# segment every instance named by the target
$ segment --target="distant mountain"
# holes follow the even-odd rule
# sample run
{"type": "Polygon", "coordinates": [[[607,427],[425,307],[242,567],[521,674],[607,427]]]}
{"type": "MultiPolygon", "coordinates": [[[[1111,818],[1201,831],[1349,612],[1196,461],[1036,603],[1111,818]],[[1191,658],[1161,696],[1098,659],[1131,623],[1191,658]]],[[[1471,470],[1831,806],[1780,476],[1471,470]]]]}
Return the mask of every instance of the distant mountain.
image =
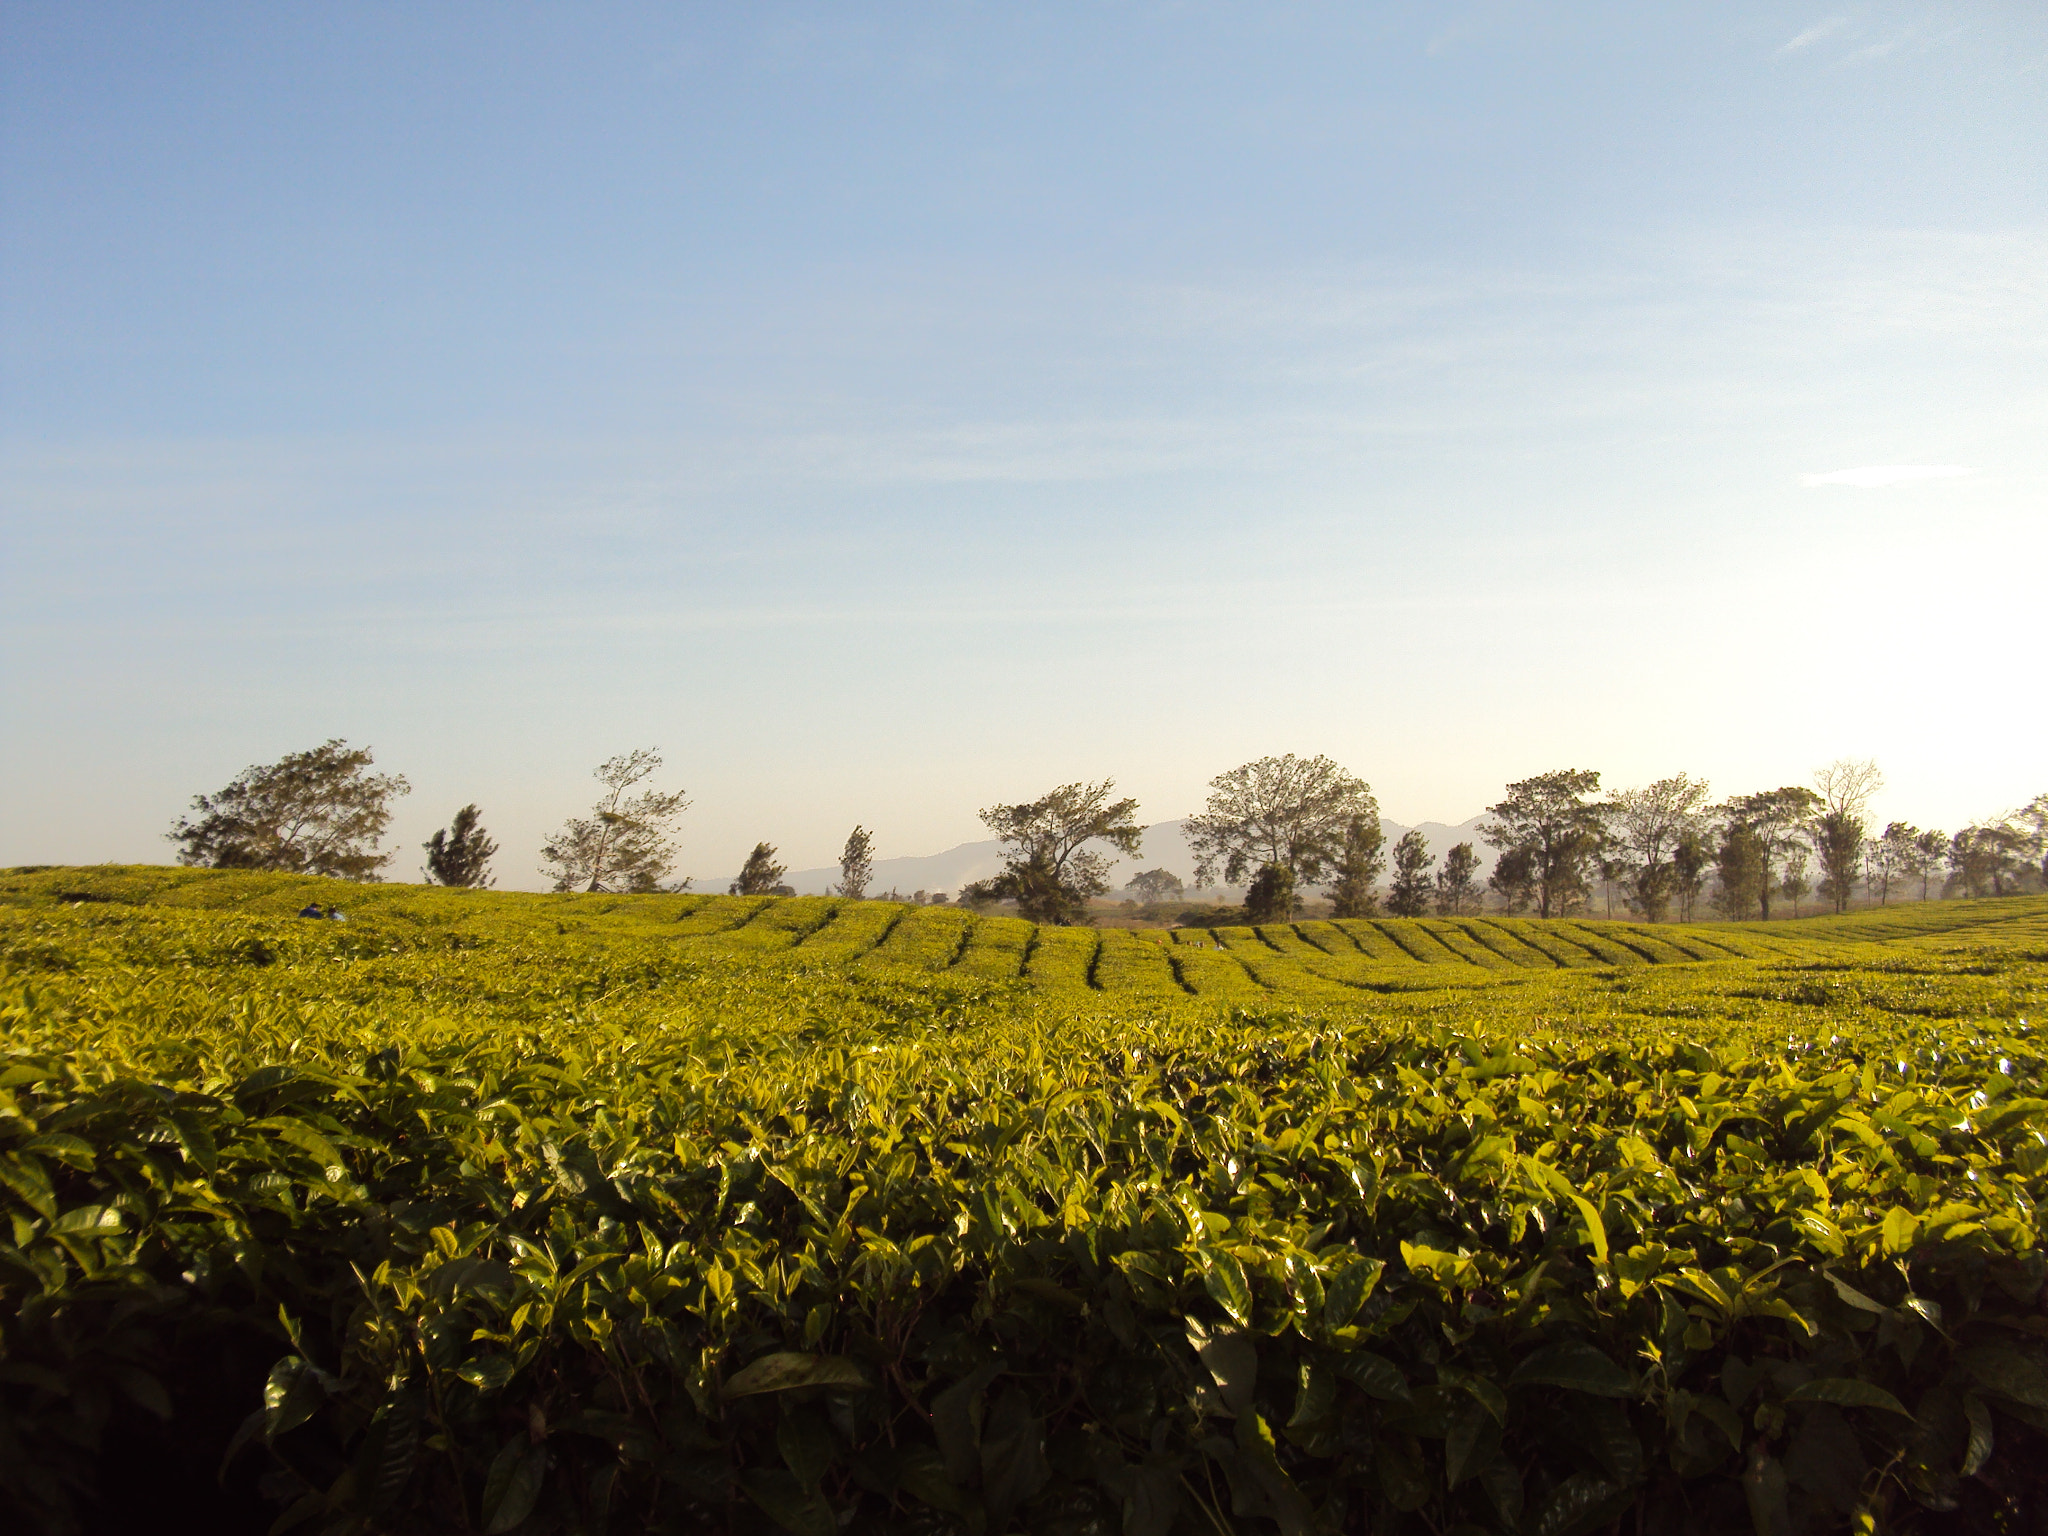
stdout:
{"type": "MultiPolygon", "coordinates": [[[[964,884],[994,876],[1001,869],[1000,844],[994,839],[961,844],[938,854],[877,859],[869,895],[885,895],[893,890],[906,898],[918,890],[955,895],[964,884]]],[[[1139,872],[1162,867],[1186,881],[1192,881],[1195,861],[1179,819],[1147,827],[1137,858],[1118,857],[1111,869],[1111,894],[1117,893],[1139,872]]],[[[1480,879],[1491,869],[1495,857],[1476,833],[1482,815],[1453,826],[1430,821],[1418,825],[1437,860],[1457,842],[1471,842],[1480,857],[1480,879]]],[[[824,894],[840,879],[837,866],[790,872],[784,879],[798,894],[824,894]]],[[[1411,828],[1382,817],[1382,827],[1389,856],[1394,842],[1411,828]]]]}

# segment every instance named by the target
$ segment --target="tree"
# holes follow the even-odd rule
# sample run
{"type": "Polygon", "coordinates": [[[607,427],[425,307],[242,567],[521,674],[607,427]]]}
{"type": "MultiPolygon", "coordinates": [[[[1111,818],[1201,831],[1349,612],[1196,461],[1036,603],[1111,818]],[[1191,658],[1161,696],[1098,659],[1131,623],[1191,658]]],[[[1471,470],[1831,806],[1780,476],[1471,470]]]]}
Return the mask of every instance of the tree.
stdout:
{"type": "Polygon", "coordinates": [[[787,868],[774,860],[776,847],[764,841],[757,843],[745,862],[740,873],[729,888],[729,894],[747,896],[779,894],[794,894],[786,888],[777,889],[787,868]]]}
{"type": "Polygon", "coordinates": [[[191,807],[198,817],[180,817],[166,837],[179,846],[178,862],[188,866],[285,871],[371,882],[394,855],[377,853],[377,846],[391,818],[390,801],[410,791],[403,776],[371,774],[372,750],[351,748],[339,737],[308,751],[290,754],[273,765],[248,767],[216,795],[195,795],[191,807]]]}
{"type": "Polygon", "coordinates": [[[1913,858],[1908,872],[1920,876],[1922,887],[1921,900],[1928,900],[1932,874],[1941,867],[1947,856],[1950,841],[1945,833],[1931,829],[1917,834],[1913,841],[1913,858]]]}
{"type": "Polygon", "coordinates": [[[1491,818],[1478,829],[1485,840],[1505,854],[1527,852],[1528,870],[1542,917],[1562,916],[1587,896],[1586,866],[1600,845],[1605,809],[1585,799],[1599,788],[1599,773],[1585,770],[1559,770],[1509,785],[1505,800],[1488,808],[1491,818]]]}
{"type": "Polygon", "coordinates": [[[1359,918],[1371,915],[1378,908],[1377,882],[1384,865],[1383,843],[1384,837],[1377,815],[1355,815],[1347,821],[1332,871],[1330,890],[1333,916],[1339,918],[1359,918]]]}
{"type": "Polygon", "coordinates": [[[1502,911],[1518,913],[1526,909],[1535,898],[1537,883],[1536,870],[1537,854],[1533,847],[1509,848],[1497,861],[1488,879],[1488,887],[1499,898],[1502,911]]]}
{"type": "Polygon", "coordinates": [[[1856,882],[1862,877],[1866,827],[1862,817],[1831,809],[1815,819],[1810,830],[1811,841],[1821,869],[1820,894],[1831,901],[1837,913],[1845,912],[1856,882]]]}
{"type": "Polygon", "coordinates": [[[857,825],[848,836],[840,859],[841,879],[837,887],[837,895],[853,899],[863,899],[872,879],[873,865],[870,834],[862,827],[857,825]]]}
{"type": "Polygon", "coordinates": [[[1630,896],[1648,922],[1664,921],[1678,877],[1673,858],[1688,832],[1695,832],[1708,794],[1708,784],[1681,773],[1641,788],[1617,791],[1611,796],[1609,818],[1613,842],[1623,855],[1624,876],[1630,896]]]}
{"type": "Polygon", "coordinates": [[[1883,784],[1882,775],[1874,761],[1842,759],[1815,772],[1821,807],[1808,832],[1822,872],[1821,893],[1832,900],[1837,913],[1844,912],[1861,871],[1866,829],[1865,815],[1869,799],[1883,784]]]}
{"type": "Polygon", "coordinates": [[[1918,830],[1907,823],[1895,821],[1887,824],[1881,836],[1868,842],[1864,855],[1868,884],[1878,892],[1881,906],[1887,904],[1890,886],[1913,871],[1918,830]]]}
{"type": "Polygon", "coordinates": [[[1715,907],[1730,919],[1746,919],[1760,908],[1767,912],[1767,888],[1771,877],[1767,848],[1754,829],[1746,823],[1734,820],[1723,829],[1715,859],[1718,888],[1713,899],[1715,907]]]}
{"type": "Polygon", "coordinates": [[[1673,889],[1679,901],[1680,921],[1690,922],[1697,899],[1704,887],[1706,873],[1713,865],[1712,851],[1704,827],[1694,826],[1682,835],[1672,853],[1673,889]]]}
{"type": "Polygon", "coordinates": [[[2039,875],[2042,888],[2048,891],[2048,793],[2043,793],[2008,817],[2008,822],[2021,831],[2028,857],[2039,861],[2039,875]]]}
{"type": "Polygon", "coordinates": [[[1196,885],[1210,887],[1219,868],[1229,884],[1266,864],[1281,864],[1301,883],[1315,882],[1339,856],[1348,825],[1358,817],[1377,822],[1378,807],[1369,786],[1323,755],[1305,760],[1290,754],[1247,763],[1212,780],[1204,813],[1188,817],[1184,829],[1197,858],[1196,885]]]}
{"type": "Polygon", "coordinates": [[[662,793],[649,788],[628,799],[626,792],[657,773],[663,761],[654,749],[639,749],[604,762],[593,774],[607,790],[589,816],[572,818],[540,851],[546,863],[541,872],[554,878],[553,890],[645,892],[656,890],[673,866],[673,847],[669,826],[690,804],[681,791],[662,793]]]}
{"type": "Polygon", "coordinates": [[[1086,921],[1087,900],[1107,890],[1110,859],[1084,846],[1100,840],[1129,855],[1138,853],[1143,831],[1134,819],[1138,802],[1128,798],[1111,804],[1112,779],[1096,784],[1074,783],[1058,787],[1035,802],[984,808],[979,815],[1004,845],[1005,867],[998,876],[962,889],[962,899],[971,903],[999,899],[1015,899],[1021,915],[1036,922],[1069,925],[1086,921]]]}
{"type": "Polygon", "coordinates": [[[1468,908],[1475,908],[1477,892],[1475,876],[1480,860],[1471,843],[1463,842],[1454,845],[1446,855],[1443,867],[1436,879],[1435,909],[1438,915],[1453,917],[1464,915],[1468,908]]]}
{"type": "Polygon", "coordinates": [[[2008,894],[2007,881],[2025,867],[2025,856],[2028,851],[2025,833],[2003,822],[1968,827],[1954,836],[1947,860],[1954,879],[1962,884],[1970,898],[2008,894]]]}
{"type": "Polygon", "coordinates": [[[1794,919],[1800,916],[1799,901],[1813,889],[1806,875],[1808,861],[1806,848],[1794,844],[1786,853],[1781,866],[1781,876],[1778,887],[1779,893],[1792,902],[1794,919]]]}
{"type": "Polygon", "coordinates": [[[1815,772],[1814,779],[1823,810],[1861,815],[1866,812],[1870,798],[1883,787],[1883,776],[1874,760],[1841,759],[1815,772]]]}
{"type": "Polygon", "coordinates": [[[1612,920],[1614,887],[1632,874],[1632,867],[1622,851],[1601,849],[1594,856],[1591,867],[1597,874],[1600,883],[1605,917],[1612,920]]]}
{"type": "Polygon", "coordinates": [[[436,831],[423,846],[427,852],[426,882],[452,887],[481,888],[496,884],[488,874],[488,863],[499,847],[479,824],[480,810],[472,803],[457,811],[449,828],[436,831]]]}
{"type": "Polygon", "coordinates": [[[1245,903],[1246,916],[1254,923],[1285,921],[1293,916],[1296,905],[1295,895],[1296,889],[1294,874],[1285,864],[1270,862],[1261,867],[1248,886],[1245,903]]]}
{"type": "Polygon", "coordinates": [[[1137,899],[1148,904],[1178,899],[1183,895],[1184,886],[1179,877],[1162,868],[1137,874],[1124,888],[1134,893],[1137,899]]]}
{"type": "Polygon", "coordinates": [[[1761,883],[1755,888],[1762,918],[1769,920],[1772,886],[1777,871],[1796,847],[1807,823],[1824,807],[1821,798],[1812,791],[1798,785],[1736,797],[1720,808],[1729,821],[1747,827],[1756,840],[1762,862],[1761,883]]]}
{"type": "Polygon", "coordinates": [[[1409,917],[1423,916],[1429,909],[1433,886],[1430,855],[1426,838],[1417,830],[1410,829],[1397,841],[1393,854],[1393,876],[1387,900],[1387,909],[1391,915],[1409,917]]]}

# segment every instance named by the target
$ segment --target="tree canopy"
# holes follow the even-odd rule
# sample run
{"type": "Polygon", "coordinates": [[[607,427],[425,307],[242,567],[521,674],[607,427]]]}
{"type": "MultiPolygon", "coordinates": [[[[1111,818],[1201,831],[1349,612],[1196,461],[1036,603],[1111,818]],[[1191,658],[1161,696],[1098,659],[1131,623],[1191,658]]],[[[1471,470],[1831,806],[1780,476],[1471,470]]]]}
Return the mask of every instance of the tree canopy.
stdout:
{"type": "Polygon", "coordinates": [[[593,774],[607,790],[587,817],[573,817],[542,847],[543,873],[552,876],[555,890],[643,892],[656,890],[673,868],[674,856],[669,824],[689,807],[683,791],[661,792],[648,788],[629,798],[626,792],[647,780],[661,768],[662,758],[650,747],[606,760],[593,774]]]}
{"type": "Polygon", "coordinates": [[[751,896],[794,893],[780,886],[787,867],[775,861],[776,847],[764,841],[756,844],[729,890],[729,894],[751,896]]]}
{"type": "Polygon", "coordinates": [[[840,858],[841,878],[837,887],[837,895],[854,899],[863,899],[873,876],[872,841],[871,834],[863,827],[857,825],[848,836],[840,858]]]}
{"type": "Polygon", "coordinates": [[[1610,838],[1621,856],[1622,880],[1647,921],[1662,921],[1680,877],[1673,860],[1688,834],[1697,832],[1708,793],[1709,784],[1681,773],[1640,788],[1618,791],[1611,796],[1609,818],[1610,838]]]}
{"type": "Polygon", "coordinates": [[[1432,860],[1426,839],[1419,830],[1410,829],[1396,842],[1393,855],[1394,876],[1388,893],[1387,911],[1394,916],[1419,917],[1428,913],[1433,892],[1432,860]]]}
{"type": "Polygon", "coordinates": [[[1187,818],[1184,829],[1197,858],[1196,885],[1212,886],[1219,868],[1225,881],[1233,883],[1266,864],[1281,864],[1300,883],[1316,882],[1339,857],[1348,825],[1359,817],[1377,824],[1379,809],[1369,786],[1323,755],[1305,759],[1289,754],[1249,762],[1212,780],[1204,812],[1187,818]]]}
{"type": "Polygon", "coordinates": [[[428,854],[424,873],[428,882],[454,887],[482,888],[496,883],[488,874],[489,862],[499,847],[480,826],[480,810],[473,802],[457,812],[450,827],[436,831],[423,846],[428,854]]]}
{"type": "Polygon", "coordinates": [[[1760,859],[1760,875],[1754,883],[1745,882],[1746,887],[1754,890],[1761,918],[1768,921],[1773,884],[1795,849],[1803,859],[1804,851],[1798,840],[1809,822],[1822,810],[1825,802],[1814,791],[1801,786],[1787,786],[1735,797],[1720,808],[1730,827],[1742,826],[1754,840],[1754,847],[1742,849],[1743,857],[1760,859]]]}
{"type": "Polygon", "coordinates": [[[1460,916],[1476,905],[1477,893],[1475,876],[1480,860],[1470,842],[1459,842],[1446,853],[1443,867],[1436,877],[1436,912],[1442,916],[1460,916]]]}
{"type": "Polygon", "coordinates": [[[1124,888],[1139,900],[1148,903],[1162,902],[1179,898],[1184,893],[1184,885],[1181,879],[1167,870],[1161,868],[1143,872],[1133,877],[1124,888]]]}
{"type": "Polygon", "coordinates": [[[1377,816],[1358,815],[1348,819],[1332,870],[1329,888],[1333,917],[1356,918],[1370,916],[1378,906],[1377,881],[1384,865],[1384,834],[1377,816]]]}
{"type": "Polygon", "coordinates": [[[1586,866],[1601,844],[1605,809],[1586,798],[1599,790],[1599,773],[1587,770],[1558,770],[1508,785],[1505,800],[1487,809],[1493,819],[1480,826],[1481,837],[1505,855],[1519,855],[1516,876],[1526,874],[1542,917],[1562,916],[1584,900],[1588,892],[1586,866]]]}
{"type": "Polygon", "coordinates": [[[290,754],[273,764],[249,767],[215,795],[195,795],[191,809],[198,815],[179,818],[166,838],[178,845],[181,865],[283,871],[373,882],[394,855],[376,851],[391,818],[390,802],[410,791],[403,776],[372,774],[373,753],[336,737],[309,751],[290,754]]]}
{"type": "Polygon", "coordinates": [[[1013,898],[1022,916],[1052,925],[1085,922],[1087,901],[1107,890],[1111,859],[1084,846],[1100,840],[1128,855],[1138,853],[1143,830],[1135,820],[1135,799],[1109,800],[1115,782],[1107,779],[1098,784],[1074,783],[1060,786],[1033,802],[985,807],[979,816],[1004,844],[1005,867],[997,877],[962,888],[961,899],[966,903],[1013,898]]]}

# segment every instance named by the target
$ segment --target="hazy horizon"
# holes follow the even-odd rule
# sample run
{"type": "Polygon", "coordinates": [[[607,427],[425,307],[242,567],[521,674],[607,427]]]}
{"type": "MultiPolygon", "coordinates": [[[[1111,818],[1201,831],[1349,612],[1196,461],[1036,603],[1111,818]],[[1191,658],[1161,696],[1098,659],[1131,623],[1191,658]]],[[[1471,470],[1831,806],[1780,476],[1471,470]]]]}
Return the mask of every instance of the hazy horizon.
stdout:
{"type": "Polygon", "coordinates": [[[1888,778],[1872,814],[1952,830],[2048,791],[2048,741],[2035,682],[2048,501],[2048,11],[2020,3],[1534,7],[902,4],[866,17],[815,4],[726,9],[10,5],[0,29],[0,864],[171,860],[171,820],[245,767],[343,736],[413,783],[388,839],[410,879],[424,838],[472,800],[499,841],[501,884],[536,887],[540,840],[594,799],[597,762],[651,744],[695,803],[680,824],[683,871],[730,871],[764,838],[792,869],[828,865],[857,821],[890,857],[981,839],[977,808],[1111,776],[1151,823],[1198,811],[1210,778],[1259,755],[1326,753],[1369,782],[1395,822],[1463,819],[1530,774],[1586,766],[1617,788],[1689,771],[1722,795],[1797,783],[1838,757],[1876,758],[1888,778]]]}

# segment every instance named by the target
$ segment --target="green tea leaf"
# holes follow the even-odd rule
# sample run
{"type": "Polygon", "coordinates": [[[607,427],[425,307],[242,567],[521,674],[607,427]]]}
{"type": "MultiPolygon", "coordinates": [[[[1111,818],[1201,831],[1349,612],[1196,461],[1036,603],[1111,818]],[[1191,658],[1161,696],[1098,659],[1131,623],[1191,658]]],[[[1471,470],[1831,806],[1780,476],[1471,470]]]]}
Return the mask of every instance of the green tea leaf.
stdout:
{"type": "Polygon", "coordinates": [[[1541,1347],[1517,1362],[1508,1379],[1509,1387],[1548,1385],[1602,1397],[1625,1398],[1634,1392],[1634,1382],[1628,1373],[1591,1344],[1579,1339],[1566,1339],[1541,1347]]]}
{"type": "Polygon", "coordinates": [[[1853,1378],[1831,1377],[1816,1379],[1799,1385],[1786,1394],[1786,1400],[1792,1402],[1822,1402],[1844,1407],[1860,1407],[1877,1409],[1911,1418],[1912,1414],[1893,1394],[1873,1384],[1853,1378]]]}
{"type": "Polygon", "coordinates": [[[1202,1264],[1202,1276],[1205,1290],[1229,1316],[1241,1326],[1250,1326],[1253,1305],[1251,1289],[1241,1262],[1226,1250],[1203,1247],[1197,1250],[1202,1264]]]}
{"type": "Polygon", "coordinates": [[[482,1513],[484,1536],[502,1536],[525,1520],[537,1502],[544,1485],[548,1462],[546,1446],[534,1444],[524,1429],[505,1443],[489,1468],[483,1496],[482,1513]]]}
{"type": "Polygon", "coordinates": [[[812,1386],[858,1388],[866,1385],[866,1378],[856,1362],[841,1356],[812,1355],[779,1351],[754,1360],[725,1382],[721,1395],[727,1399],[812,1386]]]}

